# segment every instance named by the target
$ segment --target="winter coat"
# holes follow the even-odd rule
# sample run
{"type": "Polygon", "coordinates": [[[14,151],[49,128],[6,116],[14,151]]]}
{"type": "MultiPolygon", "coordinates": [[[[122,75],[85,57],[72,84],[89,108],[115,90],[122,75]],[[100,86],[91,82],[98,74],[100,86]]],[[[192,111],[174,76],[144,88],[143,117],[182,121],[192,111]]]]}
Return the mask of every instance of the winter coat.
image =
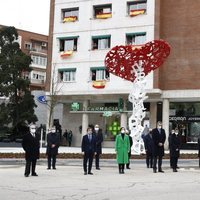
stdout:
{"type": "Polygon", "coordinates": [[[180,144],[180,139],[179,135],[173,134],[171,134],[169,141],[170,157],[179,157],[180,153],[180,146],[181,142],[180,144]]]}
{"type": "Polygon", "coordinates": [[[88,153],[90,152],[94,152],[92,153],[96,152],[96,138],[94,134],[92,134],[92,139],[93,140],[89,141],[88,134],[87,134],[85,135],[84,135],[82,139],[82,143],[81,148],[82,148],[82,152],[88,153]]]}
{"type": "Polygon", "coordinates": [[[36,134],[35,133],[35,138],[30,132],[25,135],[24,136],[22,142],[22,146],[25,152],[25,159],[30,161],[34,160],[39,159],[40,152],[39,150],[40,146],[39,142],[40,138],[40,135],[36,134]]]}
{"type": "Polygon", "coordinates": [[[116,137],[115,142],[115,146],[116,156],[118,164],[126,164],[130,161],[129,160],[128,154],[130,150],[130,146],[129,135],[128,137],[125,133],[124,135],[124,139],[122,138],[122,134],[118,134],[116,137]]]}
{"type": "Polygon", "coordinates": [[[156,128],[152,130],[152,136],[154,143],[154,156],[164,156],[164,144],[166,139],[166,137],[165,130],[161,128],[161,133],[158,132],[160,131],[156,128]],[[163,146],[160,146],[157,144],[162,143],[163,145],[163,146]]]}
{"type": "Polygon", "coordinates": [[[148,134],[144,136],[143,141],[144,139],[144,143],[145,149],[149,156],[150,155],[154,155],[154,143],[152,135],[151,136],[149,132],[148,134]]]}
{"type": "Polygon", "coordinates": [[[51,133],[51,132],[47,134],[47,148],[46,153],[47,155],[51,155],[53,156],[58,154],[58,150],[60,143],[60,138],[58,134],[59,133],[51,133]],[[51,146],[54,144],[56,146],[52,148],[51,146]]]}
{"type": "Polygon", "coordinates": [[[94,130],[94,134],[96,137],[96,153],[98,154],[102,154],[102,148],[103,136],[101,128],[100,130],[99,128],[98,132],[95,132],[94,130]]]}

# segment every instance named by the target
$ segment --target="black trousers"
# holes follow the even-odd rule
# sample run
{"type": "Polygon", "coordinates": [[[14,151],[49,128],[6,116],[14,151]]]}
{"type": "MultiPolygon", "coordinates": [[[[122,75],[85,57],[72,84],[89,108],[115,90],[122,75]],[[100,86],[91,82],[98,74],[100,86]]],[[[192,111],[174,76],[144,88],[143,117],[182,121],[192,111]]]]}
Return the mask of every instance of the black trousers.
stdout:
{"type": "Polygon", "coordinates": [[[93,151],[88,151],[90,152],[85,152],[84,155],[83,162],[83,166],[84,172],[89,172],[87,173],[91,172],[92,166],[93,161],[94,153],[93,151]],[[90,162],[89,163],[89,164],[86,163],[90,162]]]}
{"type": "Polygon", "coordinates": [[[98,153],[96,153],[95,158],[95,164],[96,168],[99,168],[99,162],[100,154],[98,153]]]}
{"type": "Polygon", "coordinates": [[[53,169],[54,168],[55,170],[56,166],[55,168],[56,162],[56,155],[53,155],[49,154],[48,157],[48,168],[51,168],[51,165],[53,169]]]}
{"type": "Polygon", "coordinates": [[[124,172],[124,168],[125,164],[118,164],[119,168],[119,173],[124,172]]]}
{"type": "Polygon", "coordinates": [[[129,151],[128,156],[128,163],[126,164],[126,168],[129,168],[130,164],[131,153],[129,151]]]}
{"type": "Polygon", "coordinates": [[[178,158],[179,157],[171,157],[171,164],[173,169],[176,169],[177,168],[178,158]]]}
{"type": "Polygon", "coordinates": [[[162,157],[164,156],[154,156],[153,159],[153,169],[156,170],[157,170],[157,158],[158,160],[158,170],[162,170],[162,157]]]}
{"type": "Polygon", "coordinates": [[[25,175],[29,175],[30,173],[31,170],[33,175],[34,174],[37,172],[35,172],[37,159],[33,159],[31,160],[26,160],[25,171],[25,175]]]}
{"type": "Polygon", "coordinates": [[[146,164],[148,168],[151,167],[152,169],[153,165],[153,155],[152,154],[147,152],[146,155],[146,164]]]}

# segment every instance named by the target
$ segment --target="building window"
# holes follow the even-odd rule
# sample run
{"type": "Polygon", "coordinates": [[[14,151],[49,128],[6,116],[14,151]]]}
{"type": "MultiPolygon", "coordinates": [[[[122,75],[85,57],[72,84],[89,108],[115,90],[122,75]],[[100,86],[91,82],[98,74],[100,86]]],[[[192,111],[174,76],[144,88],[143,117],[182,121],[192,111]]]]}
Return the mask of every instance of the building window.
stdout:
{"type": "Polygon", "coordinates": [[[131,16],[136,16],[141,14],[145,14],[146,13],[147,5],[147,0],[137,0],[135,1],[127,2],[128,11],[128,15],[131,16]]]}
{"type": "Polygon", "coordinates": [[[146,33],[127,33],[126,36],[126,44],[129,45],[140,45],[145,43],[146,41],[146,33]]]}
{"type": "Polygon", "coordinates": [[[61,39],[60,40],[60,51],[77,51],[77,43],[78,37],[69,37],[61,39]]]}
{"type": "Polygon", "coordinates": [[[47,62],[47,58],[45,57],[33,55],[31,55],[32,60],[32,64],[43,66],[45,66],[46,68],[47,62]]]}
{"type": "Polygon", "coordinates": [[[57,70],[59,71],[59,77],[61,82],[75,82],[76,78],[76,69],[74,68],[70,68],[72,69],[61,69],[57,70]]]}
{"type": "Polygon", "coordinates": [[[24,48],[28,50],[31,50],[32,46],[32,44],[27,42],[25,42],[25,44],[24,48]]]}
{"type": "Polygon", "coordinates": [[[32,78],[38,80],[44,81],[45,77],[45,76],[37,73],[33,73],[32,78]]]}
{"type": "Polygon", "coordinates": [[[110,35],[106,35],[104,36],[93,36],[92,39],[92,50],[96,50],[97,49],[99,50],[111,48],[110,47],[111,36],[110,35]]]}
{"type": "Polygon", "coordinates": [[[106,4],[108,5],[102,5],[94,6],[94,18],[99,19],[104,19],[111,18],[112,16],[112,5],[110,4],[106,4]]]}
{"type": "Polygon", "coordinates": [[[91,74],[90,74],[92,82],[93,81],[108,80],[109,80],[110,74],[109,76],[109,72],[104,68],[106,67],[99,67],[97,68],[91,68],[91,74]]]}
{"type": "Polygon", "coordinates": [[[73,22],[78,20],[79,8],[70,8],[68,9],[63,9],[62,12],[62,20],[64,23],[67,22],[73,22]]]}

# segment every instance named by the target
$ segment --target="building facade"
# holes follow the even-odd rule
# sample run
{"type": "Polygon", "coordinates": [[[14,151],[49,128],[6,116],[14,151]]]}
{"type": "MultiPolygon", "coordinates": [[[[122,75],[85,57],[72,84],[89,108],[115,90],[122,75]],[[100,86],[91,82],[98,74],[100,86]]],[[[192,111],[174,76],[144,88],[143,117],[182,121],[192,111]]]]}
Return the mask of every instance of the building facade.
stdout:
{"type": "MultiPolygon", "coordinates": [[[[121,125],[127,127],[128,119],[131,114],[131,105],[128,101],[128,95],[132,87],[132,83],[110,74],[106,69],[104,63],[105,57],[111,48],[117,45],[140,45],[155,39],[164,39],[169,43],[172,49],[170,57],[162,67],[151,73],[146,77],[147,82],[146,89],[148,98],[145,103],[146,111],[145,124],[152,128],[156,127],[156,121],[161,120],[166,131],[167,135],[172,128],[178,126],[182,135],[182,140],[185,144],[196,142],[197,134],[200,129],[198,121],[200,91],[197,84],[197,78],[193,76],[200,72],[198,69],[198,56],[193,60],[194,52],[190,54],[191,58],[186,55],[189,51],[183,47],[185,37],[184,33],[184,24],[190,23],[189,19],[181,22],[182,26],[181,33],[178,34],[177,18],[175,14],[179,11],[180,17],[188,18],[189,13],[184,11],[187,7],[186,2],[181,0],[175,3],[171,0],[133,0],[129,1],[125,0],[121,1],[109,0],[89,0],[85,1],[81,0],[76,1],[72,0],[52,0],[50,11],[50,23],[47,80],[51,80],[57,91],[58,103],[62,105],[62,119],[59,119],[63,129],[72,130],[74,137],[73,145],[80,146],[82,134],[85,134],[87,126],[92,125],[99,124],[104,133],[104,146],[113,146],[115,137],[121,125]],[[194,65],[197,72],[190,72],[194,65]],[[183,124],[181,119],[186,119],[183,124]],[[186,110],[183,116],[182,110],[186,110]],[[196,83],[191,80],[196,79],[196,83]],[[185,77],[186,73],[190,76],[185,77]],[[192,110],[193,114],[188,113],[192,110]]],[[[52,84],[47,84],[47,96],[48,90],[52,89],[52,84]]],[[[200,0],[193,2],[197,6],[200,0]]],[[[193,15],[193,27],[196,18],[193,15]]],[[[195,5],[189,5],[196,10],[195,5]]]]}

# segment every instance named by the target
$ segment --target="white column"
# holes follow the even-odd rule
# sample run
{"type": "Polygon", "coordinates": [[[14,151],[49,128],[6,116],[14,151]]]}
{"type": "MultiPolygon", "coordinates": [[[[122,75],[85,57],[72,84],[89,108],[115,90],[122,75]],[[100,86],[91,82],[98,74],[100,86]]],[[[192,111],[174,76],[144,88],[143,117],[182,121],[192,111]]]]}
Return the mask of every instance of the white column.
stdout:
{"type": "Polygon", "coordinates": [[[150,128],[152,128],[152,129],[156,127],[157,119],[157,102],[151,102],[150,105],[150,128]]]}
{"type": "MultiPolygon", "coordinates": [[[[82,118],[82,136],[85,135],[89,124],[89,120],[88,113],[83,113],[82,118]]],[[[89,101],[87,100],[86,99],[83,103],[83,111],[87,111],[88,105],[89,105],[89,101]]]]}
{"type": "Polygon", "coordinates": [[[120,121],[120,126],[123,127],[127,128],[127,113],[123,113],[125,112],[121,113],[120,118],[121,118],[120,121]]]}
{"type": "Polygon", "coordinates": [[[163,100],[162,115],[162,121],[163,127],[165,130],[166,136],[165,149],[168,149],[168,144],[169,128],[169,99],[165,99],[163,100]]]}

